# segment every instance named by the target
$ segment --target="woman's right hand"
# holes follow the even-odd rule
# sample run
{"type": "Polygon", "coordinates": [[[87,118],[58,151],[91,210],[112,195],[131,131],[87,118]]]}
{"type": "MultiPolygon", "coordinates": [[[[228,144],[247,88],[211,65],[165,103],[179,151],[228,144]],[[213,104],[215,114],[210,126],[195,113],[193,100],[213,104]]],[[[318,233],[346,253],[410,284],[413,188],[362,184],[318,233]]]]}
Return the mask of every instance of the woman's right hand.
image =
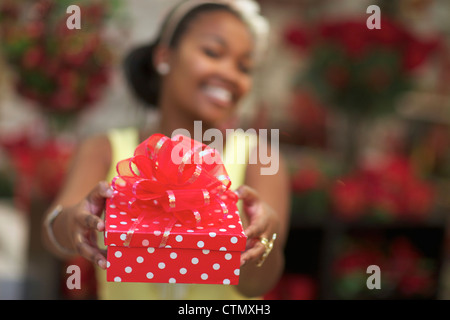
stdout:
{"type": "Polygon", "coordinates": [[[89,193],[87,197],[74,206],[66,208],[62,211],[59,217],[55,221],[54,227],[61,226],[58,230],[65,230],[58,239],[65,239],[60,243],[67,244],[74,251],[90,261],[96,264],[103,269],[106,269],[106,251],[100,250],[97,244],[97,232],[103,232],[105,227],[104,222],[100,217],[105,207],[106,199],[113,195],[113,191],[106,181],[98,182],[96,187],[89,193]]]}

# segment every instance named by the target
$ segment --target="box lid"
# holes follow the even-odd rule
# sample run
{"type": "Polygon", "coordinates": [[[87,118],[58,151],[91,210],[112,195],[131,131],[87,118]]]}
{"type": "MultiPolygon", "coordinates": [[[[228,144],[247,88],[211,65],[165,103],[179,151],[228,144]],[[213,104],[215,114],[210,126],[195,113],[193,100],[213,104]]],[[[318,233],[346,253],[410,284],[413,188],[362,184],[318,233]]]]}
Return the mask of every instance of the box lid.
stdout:
{"type": "Polygon", "coordinates": [[[134,229],[132,236],[128,235],[129,231],[135,223],[136,219],[131,216],[123,208],[120,208],[113,204],[108,199],[106,204],[105,221],[105,245],[114,246],[143,247],[155,247],[197,249],[208,250],[235,251],[244,251],[246,246],[246,237],[243,231],[242,224],[236,204],[228,204],[228,212],[221,223],[216,225],[211,224],[198,227],[186,226],[177,221],[172,227],[168,236],[164,236],[166,228],[171,220],[172,214],[159,215],[156,219],[150,215],[143,218],[134,229]]]}

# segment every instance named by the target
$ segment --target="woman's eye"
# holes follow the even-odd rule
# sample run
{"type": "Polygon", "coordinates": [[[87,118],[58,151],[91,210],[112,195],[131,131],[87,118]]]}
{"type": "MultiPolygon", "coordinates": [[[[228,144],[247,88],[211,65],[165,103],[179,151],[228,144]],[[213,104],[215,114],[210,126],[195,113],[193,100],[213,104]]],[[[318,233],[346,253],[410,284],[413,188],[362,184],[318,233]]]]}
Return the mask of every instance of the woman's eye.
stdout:
{"type": "Polygon", "coordinates": [[[252,68],[249,66],[245,64],[240,63],[238,66],[239,69],[242,73],[249,74],[252,72],[252,68]]]}
{"type": "Polygon", "coordinates": [[[217,50],[213,50],[208,48],[204,48],[203,50],[206,55],[212,58],[219,58],[220,56],[220,54],[217,50]]]}

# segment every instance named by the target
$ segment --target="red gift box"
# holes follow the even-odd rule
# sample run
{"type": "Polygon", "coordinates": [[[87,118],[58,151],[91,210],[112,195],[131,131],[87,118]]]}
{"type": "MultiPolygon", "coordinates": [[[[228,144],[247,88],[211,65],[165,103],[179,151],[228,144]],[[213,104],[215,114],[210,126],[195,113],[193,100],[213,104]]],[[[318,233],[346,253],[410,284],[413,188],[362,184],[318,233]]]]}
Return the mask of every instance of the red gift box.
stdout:
{"type": "Polygon", "coordinates": [[[183,136],[178,136],[172,139],[156,133],[136,148],[134,157],[122,161],[117,164],[118,176],[111,182],[115,194],[106,202],[105,225],[105,243],[108,247],[107,260],[107,281],[125,282],[228,284],[235,285],[239,282],[240,253],[245,250],[246,240],[236,203],[238,197],[229,189],[231,182],[217,152],[207,146],[183,136]],[[174,161],[174,151],[180,155],[179,161],[174,161]]]}

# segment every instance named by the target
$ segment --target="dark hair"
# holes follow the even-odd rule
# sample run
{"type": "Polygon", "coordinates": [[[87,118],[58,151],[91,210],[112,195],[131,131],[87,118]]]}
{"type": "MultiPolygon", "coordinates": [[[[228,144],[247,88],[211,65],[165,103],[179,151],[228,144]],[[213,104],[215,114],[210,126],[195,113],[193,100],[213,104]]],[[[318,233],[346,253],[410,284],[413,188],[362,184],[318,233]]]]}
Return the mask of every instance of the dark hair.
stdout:
{"type": "MultiPolygon", "coordinates": [[[[161,77],[157,71],[153,63],[153,54],[155,49],[159,44],[161,40],[161,34],[166,28],[171,16],[177,10],[175,8],[166,18],[156,40],[151,44],[135,48],[125,57],[123,64],[126,78],[133,93],[148,107],[157,107],[159,102],[161,85],[161,77]]],[[[196,7],[187,13],[179,22],[173,33],[169,43],[169,48],[176,48],[191,22],[200,14],[205,12],[220,11],[227,11],[239,17],[231,8],[222,4],[207,3],[196,7]]]]}

